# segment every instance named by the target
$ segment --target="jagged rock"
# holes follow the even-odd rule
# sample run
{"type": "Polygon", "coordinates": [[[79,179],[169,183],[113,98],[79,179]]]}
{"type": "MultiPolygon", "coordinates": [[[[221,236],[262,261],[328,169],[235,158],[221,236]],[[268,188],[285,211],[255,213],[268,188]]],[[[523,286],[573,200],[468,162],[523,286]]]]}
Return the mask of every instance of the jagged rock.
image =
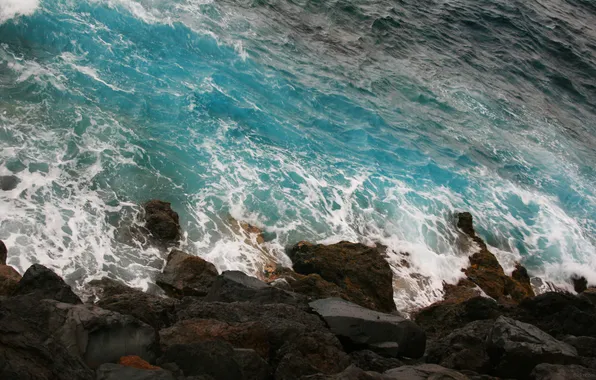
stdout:
{"type": "Polygon", "coordinates": [[[145,227],[151,234],[155,238],[164,243],[170,244],[175,243],[181,238],[179,219],[178,214],[171,209],[171,203],[165,202],[158,200],[151,200],[143,206],[145,213],[144,217],[145,223],[145,227]]]}
{"type": "Polygon", "coordinates": [[[137,355],[130,355],[128,356],[124,356],[119,359],[118,364],[125,366],[139,369],[152,370],[160,370],[161,368],[150,364],[137,355]]]}
{"type": "Polygon", "coordinates": [[[217,301],[222,302],[236,302],[249,301],[255,303],[265,304],[270,303],[285,303],[295,305],[306,305],[306,299],[301,295],[283,290],[269,285],[253,277],[247,275],[239,271],[225,271],[215,279],[205,299],[207,301],[213,302],[217,301]]]}
{"type": "Polygon", "coordinates": [[[230,225],[232,229],[235,233],[241,233],[246,236],[246,240],[247,244],[255,245],[262,245],[265,241],[263,232],[260,228],[250,224],[244,221],[239,221],[234,218],[230,216],[228,220],[230,225]]]}
{"type": "Polygon", "coordinates": [[[0,301],[0,380],[46,380],[50,379],[61,380],[70,380],[74,379],[87,380],[93,379],[93,373],[80,358],[71,354],[59,341],[27,318],[27,314],[20,315],[7,306],[4,301],[0,301]]]}
{"type": "Polygon", "coordinates": [[[576,348],[578,355],[586,357],[596,357],[596,338],[592,337],[582,336],[577,337],[575,336],[568,336],[563,339],[564,343],[565,342],[576,348]]]}
{"type": "Polygon", "coordinates": [[[577,365],[559,365],[542,363],[536,366],[529,377],[533,380],[586,380],[596,380],[596,370],[587,368],[577,365]]]}
{"type": "Polygon", "coordinates": [[[350,359],[352,364],[361,369],[365,371],[383,372],[404,365],[403,362],[396,358],[389,358],[383,357],[372,351],[368,350],[361,350],[349,353],[350,359]]]}
{"type": "Polygon", "coordinates": [[[370,309],[385,312],[391,312],[396,310],[393,298],[393,272],[384,257],[386,248],[381,246],[375,247],[369,247],[358,243],[342,242],[330,245],[314,245],[307,242],[300,242],[289,250],[288,254],[293,263],[294,270],[302,275],[319,274],[321,278],[338,286],[342,289],[346,298],[357,304],[370,309]]]}
{"type": "Polygon", "coordinates": [[[199,257],[174,249],[168,256],[167,263],[162,273],[157,276],[156,283],[172,297],[193,296],[205,296],[218,275],[217,270],[213,264],[206,261],[199,257]]]}
{"type": "Polygon", "coordinates": [[[589,287],[580,294],[579,297],[588,301],[594,305],[596,305],[596,288],[592,287],[589,287]]]}
{"type": "Polygon", "coordinates": [[[464,212],[457,215],[458,218],[457,225],[469,238],[477,244],[480,249],[469,258],[470,264],[464,271],[468,279],[477,285],[488,295],[496,300],[503,303],[518,302],[528,297],[534,296],[529,277],[525,268],[518,264],[512,278],[504,274],[503,269],[495,256],[488,249],[485,243],[476,233],[473,226],[473,219],[470,213],[464,212]]]}
{"type": "Polygon", "coordinates": [[[14,296],[23,295],[27,295],[38,300],[47,299],[51,299],[62,302],[74,304],[78,304],[83,303],[79,298],[64,281],[64,280],[52,271],[41,264],[34,264],[26,271],[13,293],[14,296]]]}
{"type": "Polygon", "coordinates": [[[433,379],[442,380],[468,380],[468,377],[456,371],[434,364],[421,364],[423,365],[409,366],[404,366],[387,371],[383,374],[386,380],[435,380],[433,379]]]}
{"type": "Polygon", "coordinates": [[[13,293],[22,277],[13,267],[6,265],[0,265],[0,296],[9,296],[13,293]]]}
{"type": "Polygon", "coordinates": [[[160,358],[158,363],[175,363],[183,372],[187,376],[196,376],[207,375],[212,376],[214,380],[219,380],[244,379],[240,366],[234,357],[234,351],[231,345],[225,342],[218,340],[193,343],[185,345],[175,345],[168,348],[160,358]]]}
{"type": "Polygon", "coordinates": [[[145,294],[142,290],[133,288],[128,286],[121,282],[107,277],[103,277],[99,280],[92,280],[87,283],[87,288],[99,299],[113,296],[118,295],[130,293],[137,294],[145,294]]]}
{"type": "Polygon", "coordinates": [[[487,338],[487,349],[495,368],[495,373],[500,376],[520,379],[527,377],[535,366],[541,363],[564,364],[571,364],[579,362],[576,349],[566,343],[557,340],[543,331],[532,325],[514,320],[506,317],[499,317],[495,322],[487,338]]]}
{"type": "Polygon", "coordinates": [[[13,175],[9,175],[11,176],[0,176],[0,190],[7,191],[8,191],[12,190],[16,188],[20,182],[19,178],[13,175]]]}
{"type": "Polygon", "coordinates": [[[430,342],[427,350],[426,361],[429,363],[434,363],[449,368],[459,370],[468,370],[483,373],[489,370],[491,365],[489,356],[486,350],[486,339],[494,323],[494,320],[479,320],[468,324],[464,327],[456,330],[450,334],[443,338],[430,342]]]}
{"type": "Polygon", "coordinates": [[[586,278],[582,276],[579,276],[575,275],[571,277],[571,281],[573,285],[575,292],[579,294],[585,291],[588,287],[588,283],[586,278]]]}
{"type": "Polygon", "coordinates": [[[267,380],[272,379],[272,371],[268,364],[255,350],[249,349],[240,349],[236,348],[234,351],[234,358],[239,365],[242,371],[245,380],[267,380]]]}
{"type": "Polygon", "coordinates": [[[442,303],[459,303],[464,302],[470,299],[475,297],[482,296],[482,290],[473,282],[466,278],[467,279],[462,279],[455,285],[443,283],[444,294],[442,303]]]}
{"type": "Polygon", "coordinates": [[[7,248],[5,244],[1,239],[0,242],[0,265],[6,265],[7,261],[7,256],[8,252],[7,248]]]}
{"type": "Polygon", "coordinates": [[[314,301],[309,304],[317,314],[322,317],[335,335],[350,349],[369,349],[382,355],[401,356],[416,358],[420,357],[425,353],[426,335],[424,331],[413,322],[396,315],[382,313],[367,309],[350,302],[337,298],[330,298],[314,301]]]}
{"type": "Polygon", "coordinates": [[[156,370],[142,369],[116,364],[108,363],[100,366],[96,372],[96,380],[176,380],[174,376],[168,371],[160,369],[156,370]]]}
{"type": "Polygon", "coordinates": [[[106,297],[99,300],[96,305],[101,308],[132,316],[149,325],[156,329],[159,329],[170,326],[175,322],[175,308],[178,301],[170,298],[163,298],[144,293],[123,293],[106,297]]]}

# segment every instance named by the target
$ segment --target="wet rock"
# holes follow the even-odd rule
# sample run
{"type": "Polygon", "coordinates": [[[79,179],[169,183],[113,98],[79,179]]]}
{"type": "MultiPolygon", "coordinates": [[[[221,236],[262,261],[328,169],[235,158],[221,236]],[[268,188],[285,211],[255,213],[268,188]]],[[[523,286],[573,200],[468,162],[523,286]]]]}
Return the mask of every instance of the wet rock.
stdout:
{"type": "Polygon", "coordinates": [[[414,323],[399,316],[382,313],[367,309],[350,302],[336,298],[313,301],[309,304],[315,312],[323,318],[331,330],[344,344],[349,350],[362,349],[369,349],[382,355],[401,356],[416,358],[420,357],[425,353],[426,335],[423,330],[414,323]]]}
{"type": "Polygon", "coordinates": [[[588,287],[588,285],[587,281],[585,277],[575,275],[571,277],[571,281],[573,285],[575,292],[579,294],[580,293],[584,292],[588,287]]]}
{"type": "Polygon", "coordinates": [[[573,380],[577,379],[586,380],[596,380],[596,370],[587,368],[577,365],[559,365],[542,363],[536,366],[529,377],[533,380],[573,380]]]}
{"type": "Polygon", "coordinates": [[[143,293],[129,292],[127,293],[112,295],[101,299],[96,303],[101,308],[132,316],[149,325],[158,330],[162,328],[171,326],[175,321],[175,308],[178,302],[177,300],[169,298],[164,298],[143,293]]]}
{"type": "Polygon", "coordinates": [[[263,232],[260,228],[250,224],[244,221],[239,221],[232,217],[229,217],[229,222],[232,229],[235,233],[242,233],[246,238],[246,243],[253,245],[262,245],[265,241],[263,232]]]}
{"type": "Polygon", "coordinates": [[[349,353],[350,359],[352,364],[361,369],[365,371],[372,371],[381,373],[390,369],[396,368],[405,364],[398,359],[394,358],[388,358],[381,356],[374,352],[369,350],[361,350],[349,353]]]}
{"type": "Polygon", "coordinates": [[[8,191],[12,190],[16,188],[20,182],[19,178],[13,175],[9,175],[11,176],[0,176],[0,190],[7,191],[8,191]]]}
{"type": "Polygon", "coordinates": [[[128,286],[121,282],[107,277],[103,277],[99,280],[93,280],[88,282],[86,286],[88,290],[92,293],[99,299],[100,299],[112,296],[130,293],[139,294],[145,294],[142,290],[133,288],[128,286]]]}
{"type": "Polygon", "coordinates": [[[176,380],[174,376],[170,372],[161,369],[155,370],[142,369],[116,364],[108,363],[100,366],[96,372],[96,380],[176,380]]]}
{"type": "Polygon", "coordinates": [[[468,279],[461,279],[458,283],[454,285],[450,284],[443,284],[444,296],[442,302],[447,303],[460,303],[468,300],[475,297],[482,296],[482,290],[474,283],[468,279]]]}
{"type": "Polygon", "coordinates": [[[350,366],[340,373],[333,375],[328,376],[321,374],[303,377],[300,379],[305,380],[390,380],[390,379],[378,373],[374,372],[368,372],[356,366],[350,366]]]}
{"type": "Polygon", "coordinates": [[[205,296],[218,275],[217,270],[214,265],[206,261],[199,257],[174,249],[168,256],[167,263],[162,273],[157,276],[156,283],[172,297],[193,296],[205,296]]]}
{"type": "Polygon", "coordinates": [[[495,368],[495,374],[504,377],[510,377],[518,379],[527,378],[530,373],[535,366],[542,363],[563,364],[572,364],[578,362],[578,357],[576,349],[566,343],[557,340],[543,331],[534,326],[505,317],[499,317],[495,322],[487,340],[487,349],[495,368]]]}
{"type": "Polygon", "coordinates": [[[596,288],[592,287],[589,287],[578,296],[583,299],[588,301],[594,305],[596,305],[596,288]]]}
{"type": "Polygon", "coordinates": [[[585,357],[596,357],[596,338],[592,337],[582,336],[577,337],[575,336],[568,336],[561,340],[577,349],[578,355],[585,357]]]}
{"type": "Polygon", "coordinates": [[[349,295],[339,286],[331,282],[324,280],[320,275],[316,274],[302,275],[293,271],[288,268],[280,268],[270,275],[269,281],[274,278],[270,285],[276,286],[275,284],[281,281],[285,284],[287,284],[286,290],[290,290],[303,295],[307,296],[310,301],[314,300],[335,297],[341,298],[349,300],[349,295]]]}
{"type": "Polygon", "coordinates": [[[486,350],[486,339],[494,323],[494,320],[479,320],[468,324],[462,328],[457,329],[445,337],[430,342],[427,351],[426,360],[430,363],[434,363],[449,368],[459,370],[468,370],[481,373],[485,373],[490,369],[491,365],[489,356],[486,350]]]}
{"type": "Polygon", "coordinates": [[[251,349],[234,349],[234,358],[239,365],[243,374],[245,380],[267,380],[272,379],[272,372],[267,362],[255,351],[251,349]]]}
{"type": "Polygon", "coordinates": [[[13,293],[14,296],[27,295],[39,300],[46,299],[51,299],[65,303],[78,304],[83,303],[80,299],[64,281],[64,280],[52,271],[41,264],[34,264],[26,271],[13,293]]]}
{"type": "Polygon", "coordinates": [[[144,219],[145,221],[145,227],[151,234],[155,238],[164,243],[171,244],[176,243],[181,237],[179,218],[178,214],[172,210],[171,203],[158,200],[151,200],[143,206],[145,213],[144,219]]]}
{"type": "Polygon", "coordinates": [[[222,302],[236,302],[249,301],[255,303],[265,304],[270,303],[283,303],[306,306],[306,301],[305,297],[299,294],[287,291],[271,286],[266,283],[245,274],[239,271],[225,271],[215,279],[205,299],[207,301],[213,302],[217,301],[222,302]]]}
{"type": "Polygon", "coordinates": [[[8,252],[7,248],[5,244],[1,239],[0,242],[0,265],[6,265],[7,261],[7,256],[8,252]]]}
{"type": "Polygon", "coordinates": [[[13,267],[6,265],[0,265],[0,296],[9,296],[13,293],[22,277],[13,267]]]}
{"type": "Polygon", "coordinates": [[[525,268],[518,264],[514,272],[512,277],[507,276],[504,272],[496,257],[488,249],[485,243],[476,233],[473,226],[473,219],[470,213],[464,212],[457,215],[458,219],[457,224],[458,228],[468,236],[471,240],[477,244],[480,249],[470,257],[470,265],[464,271],[468,279],[477,285],[489,296],[502,303],[519,302],[528,297],[534,296],[529,277],[525,268]]]}
{"type": "Polygon", "coordinates": [[[369,247],[362,244],[345,242],[329,245],[314,245],[307,242],[300,242],[288,251],[288,255],[292,260],[295,271],[303,275],[318,274],[321,278],[338,286],[342,289],[346,298],[352,302],[370,309],[385,312],[395,311],[396,309],[393,299],[393,275],[390,267],[384,257],[385,253],[385,247],[369,247]]]}
{"type": "Polygon", "coordinates": [[[161,368],[150,364],[144,360],[140,357],[135,355],[130,355],[128,356],[124,356],[120,358],[118,364],[125,366],[139,369],[152,370],[160,370],[161,368]]]}
{"type": "Polygon", "coordinates": [[[183,372],[187,376],[193,376],[210,375],[215,380],[244,379],[240,366],[234,357],[234,351],[231,345],[225,342],[216,340],[212,341],[199,342],[186,345],[175,345],[167,349],[157,363],[175,363],[183,372]]]}
{"type": "Polygon", "coordinates": [[[421,364],[423,365],[411,366],[404,366],[387,371],[383,374],[387,380],[428,380],[432,379],[449,380],[468,380],[468,377],[456,371],[434,364],[421,364]]]}

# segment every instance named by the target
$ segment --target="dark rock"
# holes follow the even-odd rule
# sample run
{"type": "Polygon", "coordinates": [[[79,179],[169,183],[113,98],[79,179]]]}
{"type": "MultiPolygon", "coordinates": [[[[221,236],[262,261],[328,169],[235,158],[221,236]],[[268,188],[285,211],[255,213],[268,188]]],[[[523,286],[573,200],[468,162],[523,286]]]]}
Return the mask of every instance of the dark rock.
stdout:
{"type": "Polygon", "coordinates": [[[301,380],[391,380],[386,377],[378,373],[372,372],[367,372],[356,366],[350,366],[340,373],[333,375],[327,376],[322,374],[318,374],[309,376],[302,377],[301,380]]]}
{"type": "Polygon", "coordinates": [[[575,275],[570,278],[574,287],[575,292],[579,294],[580,293],[584,292],[588,287],[588,285],[587,281],[585,277],[575,275]]]}
{"type": "Polygon", "coordinates": [[[473,282],[466,278],[467,279],[461,279],[456,285],[443,283],[444,294],[442,303],[461,303],[473,298],[478,297],[483,295],[482,290],[473,282]]]}
{"type": "Polygon", "coordinates": [[[178,250],[172,250],[168,257],[166,265],[162,273],[157,276],[156,283],[170,295],[174,297],[189,296],[204,296],[208,293],[209,289],[218,275],[217,270],[214,265],[200,258],[178,250]]]}
{"type": "Polygon", "coordinates": [[[0,296],[9,296],[13,293],[22,277],[13,267],[6,265],[0,265],[0,296]]]}
{"type": "Polygon", "coordinates": [[[564,343],[565,342],[576,348],[578,355],[586,357],[596,357],[596,338],[592,337],[582,336],[577,337],[573,336],[568,336],[563,339],[564,343]]]}
{"type": "Polygon", "coordinates": [[[87,288],[99,299],[113,296],[118,295],[130,293],[137,294],[146,294],[141,290],[132,288],[119,281],[105,277],[101,278],[103,279],[97,280],[93,280],[87,283],[87,288]]]}
{"type": "Polygon", "coordinates": [[[117,364],[108,363],[100,366],[96,371],[96,380],[176,380],[174,376],[169,371],[161,370],[154,370],[140,369],[117,364]]]}
{"type": "Polygon", "coordinates": [[[543,331],[534,326],[505,317],[499,317],[495,322],[487,340],[487,349],[495,368],[495,373],[500,376],[520,379],[527,378],[534,367],[541,363],[564,364],[571,364],[579,362],[576,349],[566,343],[557,340],[543,331]]]}
{"type": "Polygon", "coordinates": [[[383,347],[384,344],[394,345],[395,351],[393,356],[402,356],[416,358],[420,357],[425,353],[426,335],[424,331],[414,323],[399,316],[382,313],[367,309],[350,302],[337,298],[313,301],[309,304],[317,314],[323,318],[332,331],[344,344],[349,349],[369,349],[382,355],[387,353],[387,346],[383,347]]]}
{"type": "Polygon", "coordinates": [[[158,330],[172,325],[175,321],[175,307],[178,302],[176,299],[164,298],[143,293],[123,293],[125,294],[113,295],[102,299],[96,304],[101,308],[132,316],[149,325],[158,330]]]}
{"type": "Polygon", "coordinates": [[[542,363],[536,366],[529,377],[533,380],[586,380],[596,380],[596,370],[590,369],[577,365],[559,365],[542,363]]]}
{"type": "Polygon", "coordinates": [[[594,305],[596,305],[596,288],[592,287],[589,287],[578,296],[583,299],[588,301],[594,305]]]}
{"type": "Polygon", "coordinates": [[[272,379],[272,372],[267,362],[255,351],[251,349],[234,349],[234,358],[239,365],[242,371],[245,380],[267,380],[272,379]]]}
{"type": "Polygon", "coordinates": [[[0,265],[6,265],[7,261],[7,255],[8,251],[6,246],[4,242],[1,239],[0,242],[0,265]]]}
{"type": "Polygon", "coordinates": [[[213,341],[207,341],[184,345],[175,345],[167,349],[157,363],[174,363],[183,371],[186,376],[196,376],[207,375],[211,376],[216,380],[244,379],[240,366],[234,357],[234,350],[228,343],[218,340],[213,341]]]}
{"type": "Polygon", "coordinates": [[[493,325],[494,321],[490,320],[481,320],[470,323],[462,328],[456,330],[445,337],[429,343],[426,360],[430,363],[434,363],[449,368],[459,370],[468,370],[483,373],[487,372],[491,366],[490,359],[486,349],[486,339],[493,325]]]}
{"type": "Polygon", "coordinates": [[[300,242],[288,251],[288,255],[292,260],[295,271],[303,275],[318,274],[321,278],[338,286],[342,289],[345,297],[352,302],[367,308],[384,312],[389,312],[397,310],[393,298],[393,272],[384,257],[386,248],[381,246],[377,247],[369,247],[362,244],[345,242],[329,245],[315,245],[305,242],[300,242]]]}
{"type": "Polygon", "coordinates": [[[180,230],[179,218],[178,214],[171,209],[171,205],[170,203],[157,200],[151,200],[144,205],[145,217],[145,228],[157,239],[165,243],[175,243],[179,240],[181,235],[180,230]]]}
{"type": "Polygon", "coordinates": [[[205,299],[207,301],[213,302],[217,301],[222,302],[236,302],[249,301],[255,303],[265,304],[270,303],[283,303],[306,306],[306,300],[304,296],[273,287],[253,277],[247,275],[239,271],[225,271],[215,279],[205,299]]]}
{"type": "Polygon", "coordinates": [[[450,369],[445,368],[435,364],[421,364],[423,365],[411,366],[404,366],[387,371],[383,374],[387,380],[454,380],[468,380],[468,377],[460,373],[450,369]]]}
{"type": "Polygon", "coordinates": [[[34,264],[26,271],[13,293],[14,296],[23,295],[28,295],[39,300],[46,299],[51,299],[62,302],[74,304],[79,304],[83,302],[60,277],[52,271],[44,266],[39,264],[34,264]]]}
{"type": "Polygon", "coordinates": [[[398,359],[394,358],[389,358],[383,357],[372,351],[368,350],[362,350],[360,351],[355,351],[349,354],[350,356],[351,363],[365,371],[384,372],[390,369],[396,368],[405,364],[398,359]]]}
{"type": "Polygon", "coordinates": [[[16,188],[20,182],[19,178],[13,175],[9,176],[0,176],[0,189],[4,191],[8,191],[12,190],[16,188]]]}
{"type": "Polygon", "coordinates": [[[80,358],[72,354],[56,339],[47,332],[40,329],[33,323],[6,306],[4,302],[0,301],[0,379],[5,380],[70,380],[74,379],[87,380],[93,379],[93,373],[80,358]]]}

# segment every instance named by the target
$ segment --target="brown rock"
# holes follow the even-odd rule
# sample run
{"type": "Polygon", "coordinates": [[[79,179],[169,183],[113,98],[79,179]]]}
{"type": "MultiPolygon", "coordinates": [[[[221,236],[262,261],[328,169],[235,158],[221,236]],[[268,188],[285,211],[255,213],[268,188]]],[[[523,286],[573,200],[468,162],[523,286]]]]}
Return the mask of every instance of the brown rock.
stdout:
{"type": "Polygon", "coordinates": [[[481,296],[481,292],[478,288],[475,283],[474,283],[468,279],[462,279],[455,285],[445,283],[443,286],[444,294],[443,302],[448,303],[460,303],[475,297],[481,296]]]}
{"type": "MultiPolygon", "coordinates": [[[[303,275],[317,274],[324,280],[338,286],[343,292],[343,298],[367,308],[384,312],[396,311],[393,299],[393,272],[384,257],[386,247],[381,246],[375,247],[369,247],[362,244],[345,242],[329,245],[316,245],[306,242],[300,242],[289,250],[288,254],[292,260],[296,272],[303,275]]],[[[308,281],[317,282],[318,278],[312,278],[308,281]]],[[[327,291],[332,289],[327,286],[327,291]]]]}
{"type": "Polygon", "coordinates": [[[7,296],[11,295],[16,288],[18,284],[22,277],[13,267],[6,265],[0,265],[0,296],[7,296]]]}
{"type": "Polygon", "coordinates": [[[198,257],[173,249],[169,255],[166,266],[161,274],[157,276],[156,283],[169,295],[173,297],[192,296],[205,296],[218,274],[217,270],[214,265],[198,257]]]}
{"type": "Polygon", "coordinates": [[[140,357],[135,355],[131,355],[129,356],[125,356],[121,357],[118,364],[125,366],[139,369],[150,370],[160,370],[161,368],[150,364],[144,360],[140,357]]]}
{"type": "Polygon", "coordinates": [[[178,241],[181,235],[180,230],[179,218],[178,214],[171,209],[171,205],[170,203],[157,200],[151,200],[144,205],[145,217],[145,228],[157,239],[165,243],[174,243],[178,241]]]}
{"type": "Polygon", "coordinates": [[[232,217],[229,217],[229,221],[232,228],[236,233],[243,233],[247,238],[247,243],[252,243],[253,241],[260,245],[264,243],[265,241],[263,234],[263,232],[260,228],[250,224],[244,221],[239,221],[232,217]]]}
{"type": "Polygon", "coordinates": [[[7,248],[3,241],[1,239],[0,242],[0,265],[6,265],[7,255],[7,248]]]}

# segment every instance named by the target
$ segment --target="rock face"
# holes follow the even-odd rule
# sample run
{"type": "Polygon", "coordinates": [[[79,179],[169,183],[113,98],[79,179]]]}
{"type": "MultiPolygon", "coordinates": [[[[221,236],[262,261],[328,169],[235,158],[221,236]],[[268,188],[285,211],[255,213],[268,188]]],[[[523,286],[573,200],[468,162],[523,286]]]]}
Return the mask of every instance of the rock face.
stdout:
{"type": "Polygon", "coordinates": [[[168,256],[167,263],[162,273],[157,277],[156,282],[169,295],[174,297],[191,296],[205,296],[218,274],[217,270],[214,265],[196,256],[174,249],[168,256]]]}
{"type": "Polygon", "coordinates": [[[578,357],[576,349],[568,344],[557,340],[534,326],[504,317],[499,317],[495,322],[487,338],[487,346],[488,352],[495,366],[495,372],[501,377],[526,378],[535,366],[541,363],[564,364],[572,364],[578,362],[578,357]]]}
{"type": "Polygon", "coordinates": [[[596,370],[587,368],[577,365],[566,365],[541,364],[536,366],[532,372],[530,378],[533,380],[573,380],[577,379],[586,380],[596,380],[596,370]]]}
{"type": "Polygon", "coordinates": [[[34,264],[26,271],[13,293],[14,296],[23,295],[27,295],[38,300],[46,299],[50,299],[66,303],[77,304],[83,303],[80,299],[62,279],[52,271],[40,264],[34,264]]]}
{"type": "Polygon", "coordinates": [[[359,243],[342,242],[331,245],[314,245],[307,242],[300,242],[289,250],[288,254],[292,261],[296,272],[304,275],[317,274],[323,279],[340,287],[350,301],[373,310],[388,312],[397,310],[393,299],[393,276],[390,266],[384,258],[384,247],[369,247],[359,243]]]}
{"type": "Polygon", "coordinates": [[[152,235],[154,237],[163,243],[170,244],[176,243],[181,237],[179,218],[178,214],[172,210],[170,203],[158,200],[151,200],[144,205],[145,217],[144,215],[145,227],[152,235]]]}
{"type": "Polygon", "coordinates": [[[337,298],[313,301],[309,304],[317,314],[323,318],[334,334],[338,336],[344,345],[356,349],[369,349],[385,356],[403,356],[417,358],[424,354],[426,342],[426,335],[422,329],[412,322],[396,315],[386,314],[367,309],[347,301],[337,298]]]}
{"type": "Polygon", "coordinates": [[[464,271],[468,279],[481,288],[485,293],[499,302],[508,303],[512,301],[519,302],[525,298],[534,296],[529,277],[526,270],[519,264],[511,277],[507,276],[504,272],[496,257],[489,251],[485,243],[481,238],[477,236],[473,226],[473,219],[470,213],[465,212],[458,214],[457,225],[472,241],[478,245],[479,251],[470,256],[470,265],[464,271]]]}
{"type": "Polygon", "coordinates": [[[421,364],[423,365],[411,366],[404,366],[387,371],[384,373],[386,380],[425,380],[429,379],[452,380],[468,380],[468,377],[456,371],[452,370],[433,364],[421,364]]]}
{"type": "Polygon", "coordinates": [[[19,282],[22,278],[20,274],[16,270],[10,266],[6,265],[0,265],[0,296],[8,296],[12,294],[17,287],[19,282]]]}
{"type": "Polygon", "coordinates": [[[9,175],[11,176],[0,176],[0,190],[7,191],[8,191],[12,190],[16,188],[20,182],[19,178],[13,175],[9,175]]]}

